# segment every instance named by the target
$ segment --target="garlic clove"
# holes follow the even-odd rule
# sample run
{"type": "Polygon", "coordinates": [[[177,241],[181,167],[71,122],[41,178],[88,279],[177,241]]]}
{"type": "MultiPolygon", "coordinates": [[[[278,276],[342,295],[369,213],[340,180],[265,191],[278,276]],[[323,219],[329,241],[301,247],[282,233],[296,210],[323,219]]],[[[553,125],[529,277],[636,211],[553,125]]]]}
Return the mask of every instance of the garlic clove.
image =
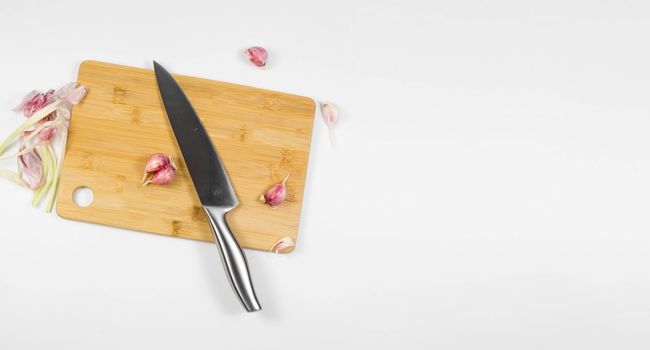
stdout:
{"type": "Polygon", "coordinates": [[[291,172],[284,178],[281,182],[275,184],[268,189],[265,193],[260,196],[260,201],[265,203],[271,207],[275,207],[285,201],[286,195],[286,182],[291,172]]]}
{"type": "Polygon", "coordinates": [[[148,173],[155,172],[169,165],[170,165],[170,157],[162,153],[156,153],[151,155],[145,166],[145,172],[148,173]]]}
{"type": "Polygon", "coordinates": [[[166,166],[152,174],[149,179],[145,181],[144,185],[152,184],[161,185],[166,185],[170,183],[174,180],[176,171],[170,166],[166,166]]]}
{"type": "Polygon", "coordinates": [[[267,50],[262,47],[254,46],[247,49],[245,53],[249,61],[259,68],[263,68],[267,65],[268,54],[267,50]]]}
{"type": "Polygon", "coordinates": [[[145,186],[151,183],[161,185],[165,185],[171,183],[175,177],[175,175],[177,168],[172,157],[162,153],[156,153],[151,155],[145,166],[144,175],[142,181],[145,186]]]}
{"type": "Polygon", "coordinates": [[[273,185],[266,193],[264,193],[260,199],[265,203],[272,207],[274,207],[282,203],[286,197],[286,186],[281,183],[273,185]]]}
{"type": "Polygon", "coordinates": [[[269,251],[273,252],[278,253],[290,247],[294,247],[296,245],[295,244],[292,238],[288,236],[284,236],[277,241],[273,245],[269,250],[269,251]]]}

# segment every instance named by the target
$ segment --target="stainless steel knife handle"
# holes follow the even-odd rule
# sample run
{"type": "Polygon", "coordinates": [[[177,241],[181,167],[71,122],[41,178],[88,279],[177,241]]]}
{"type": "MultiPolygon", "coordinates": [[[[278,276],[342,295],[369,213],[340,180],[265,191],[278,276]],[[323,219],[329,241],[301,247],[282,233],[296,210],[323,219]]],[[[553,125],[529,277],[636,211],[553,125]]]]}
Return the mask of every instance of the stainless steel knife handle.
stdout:
{"type": "Polygon", "coordinates": [[[221,207],[203,206],[212,230],[227,275],[231,285],[235,293],[245,309],[249,312],[259,311],[262,309],[257,299],[250,275],[246,258],[241,248],[229,228],[225,219],[225,214],[231,209],[221,207]]]}

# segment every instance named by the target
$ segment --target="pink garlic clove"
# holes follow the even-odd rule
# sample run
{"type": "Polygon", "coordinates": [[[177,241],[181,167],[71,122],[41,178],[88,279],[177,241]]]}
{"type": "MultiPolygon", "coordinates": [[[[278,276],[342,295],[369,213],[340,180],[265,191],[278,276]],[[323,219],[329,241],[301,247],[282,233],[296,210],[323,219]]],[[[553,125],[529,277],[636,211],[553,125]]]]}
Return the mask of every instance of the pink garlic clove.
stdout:
{"type": "Polygon", "coordinates": [[[256,66],[260,68],[264,68],[267,64],[268,54],[267,50],[262,47],[254,46],[247,49],[245,53],[250,62],[256,66]]]}
{"type": "Polygon", "coordinates": [[[42,160],[34,150],[18,156],[18,166],[19,174],[21,178],[27,185],[31,190],[38,189],[43,183],[43,167],[42,160]]]}
{"type": "Polygon", "coordinates": [[[286,182],[290,174],[290,171],[285,178],[279,183],[275,184],[268,189],[265,193],[260,196],[260,201],[265,203],[272,207],[274,207],[280,204],[285,200],[286,196],[286,182]]]}
{"type": "Polygon", "coordinates": [[[269,250],[269,251],[273,252],[278,253],[290,247],[294,247],[296,245],[295,244],[292,238],[288,236],[284,236],[276,242],[273,245],[269,250]]]}
{"type": "Polygon", "coordinates": [[[286,197],[286,187],[283,183],[279,183],[274,185],[265,193],[260,197],[260,200],[272,207],[274,207],[282,203],[286,197]]]}
{"type": "Polygon", "coordinates": [[[175,177],[175,175],[177,168],[171,156],[168,156],[162,153],[156,153],[151,156],[145,166],[145,173],[142,181],[145,186],[149,184],[165,185],[171,183],[175,177]]]}
{"type": "Polygon", "coordinates": [[[153,184],[160,185],[165,185],[169,184],[174,180],[176,171],[170,166],[167,166],[155,172],[143,185],[153,184]]]}
{"type": "Polygon", "coordinates": [[[148,173],[155,172],[169,165],[170,165],[170,157],[162,153],[156,153],[151,155],[145,166],[145,172],[148,173]]]}

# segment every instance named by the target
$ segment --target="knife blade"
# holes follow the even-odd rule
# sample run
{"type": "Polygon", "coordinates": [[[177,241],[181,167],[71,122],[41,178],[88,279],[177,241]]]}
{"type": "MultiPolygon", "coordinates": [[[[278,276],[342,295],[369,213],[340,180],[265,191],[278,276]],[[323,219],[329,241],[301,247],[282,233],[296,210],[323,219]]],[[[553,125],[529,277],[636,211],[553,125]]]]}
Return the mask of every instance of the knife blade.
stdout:
{"type": "Polygon", "coordinates": [[[154,70],[159,90],[167,116],[180,149],[216,241],[229,282],[242,305],[248,312],[259,311],[261,307],[256,296],[245,255],[231,231],[225,219],[227,213],[238,205],[238,200],[223,164],[202,123],[184,92],[171,74],[154,60],[154,70]]]}

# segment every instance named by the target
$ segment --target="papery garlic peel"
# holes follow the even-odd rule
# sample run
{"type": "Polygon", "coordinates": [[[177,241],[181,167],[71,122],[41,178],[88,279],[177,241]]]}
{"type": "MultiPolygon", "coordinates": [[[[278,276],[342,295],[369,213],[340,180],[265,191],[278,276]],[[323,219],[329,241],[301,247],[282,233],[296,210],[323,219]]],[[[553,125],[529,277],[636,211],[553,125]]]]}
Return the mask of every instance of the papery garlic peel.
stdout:
{"type": "Polygon", "coordinates": [[[329,102],[325,102],[321,104],[321,108],[322,116],[328,128],[330,140],[332,147],[334,146],[334,128],[339,118],[339,112],[337,107],[333,103],[329,102]]]}
{"type": "Polygon", "coordinates": [[[292,238],[288,236],[284,236],[276,242],[273,245],[269,250],[269,251],[273,252],[278,253],[290,247],[296,246],[292,238]]]}
{"type": "Polygon", "coordinates": [[[274,207],[280,204],[285,200],[286,196],[286,182],[291,172],[280,182],[275,184],[268,189],[265,193],[261,195],[259,199],[263,202],[272,207],[274,207]]]}
{"type": "Polygon", "coordinates": [[[19,174],[13,177],[11,171],[0,171],[0,175],[16,182],[22,185],[26,185],[35,191],[32,204],[36,206],[44,196],[48,197],[46,211],[51,211],[56,196],[58,181],[65,152],[66,136],[72,107],[80,102],[89,90],[74,81],[56,90],[49,90],[45,92],[33,91],[26,95],[21,102],[14,110],[21,112],[27,119],[4,140],[0,144],[0,156],[19,138],[19,152],[9,157],[18,157],[19,174]],[[60,156],[58,158],[52,148],[51,141],[57,134],[61,134],[62,144],[60,156]],[[25,183],[26,178],[29,184],[25,183]]]}
{"type": "Polygon", "coordinates": [[[27,184],[30,189],[35,190],[41,187],[43,183],[44,176],[43,165],[42,161],[39,155],[35,151],[31,151],[18,157],[18,164],[19,174],[23,181],[27,184]]]}
{"type": "Polygon", "coordinates": [[[262,47],[256,46],[248,48],[245,52],[246,56],[251,63],[260,68],[264,68],[267,64],[268,54],[267,50],[262,47]]]}
{"type": "Polygon", "coordinates": [[[142,181],[145,186],[149,184],[165,185],[171,183],[174,179],[177,168],[171,156],[168,156],[162,153],[156,153],[151,155],[145,166],[144,176],[142,181]]]}
{"type": "Polygon", "coordinates": [[[55,94],[55,90],[49,90],[44,93],[34,90],[25,96],[22,101],[18,106],[14,108],[14,111],[18,111],[22,112],[24,116],[28,118],[34,115],[38,111],[55,100],[54,96],[55,94]]]}

